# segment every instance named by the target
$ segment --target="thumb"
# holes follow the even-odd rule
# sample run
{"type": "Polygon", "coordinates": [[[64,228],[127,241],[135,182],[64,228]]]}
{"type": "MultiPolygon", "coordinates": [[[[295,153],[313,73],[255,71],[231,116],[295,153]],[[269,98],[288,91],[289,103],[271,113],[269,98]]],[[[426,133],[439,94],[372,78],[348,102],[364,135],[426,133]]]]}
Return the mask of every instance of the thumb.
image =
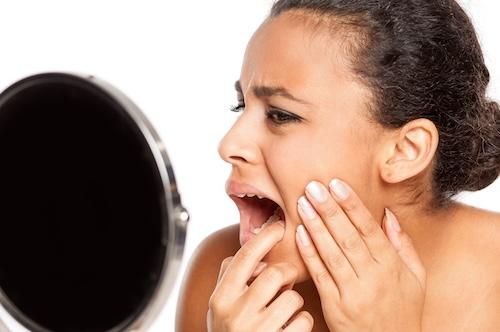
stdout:
{"type": "Polygon", "coordinates": [[[383,228],[387,235],[387,236],[402,260],[419,281],[424,290],[425,289],[426,279],[426,272],[411,239],[407,233],[403,231],[395,215],[390,210],[386,208],[383,223],[384,227],[383,228]]]}

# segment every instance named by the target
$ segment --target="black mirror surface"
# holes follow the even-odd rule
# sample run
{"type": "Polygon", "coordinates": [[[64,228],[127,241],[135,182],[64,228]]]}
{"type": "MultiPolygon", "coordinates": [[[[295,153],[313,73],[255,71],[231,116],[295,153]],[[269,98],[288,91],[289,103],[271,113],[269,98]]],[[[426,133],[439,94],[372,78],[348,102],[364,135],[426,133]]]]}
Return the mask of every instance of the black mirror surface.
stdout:
{"type": "Polygon", "coordinates": [[[0,97],[0,286],[3,303],[14,317],[33,329],[56,331],[97,331],[120,330],[139,315],[153,295],[160,280],[166,253],[167,212],[163,185],[157,166],[147,142],[135,122],[116,100],[97,86],[85,80],[66,75],[43,75],[22,81],[5,90],[0,97]]]}

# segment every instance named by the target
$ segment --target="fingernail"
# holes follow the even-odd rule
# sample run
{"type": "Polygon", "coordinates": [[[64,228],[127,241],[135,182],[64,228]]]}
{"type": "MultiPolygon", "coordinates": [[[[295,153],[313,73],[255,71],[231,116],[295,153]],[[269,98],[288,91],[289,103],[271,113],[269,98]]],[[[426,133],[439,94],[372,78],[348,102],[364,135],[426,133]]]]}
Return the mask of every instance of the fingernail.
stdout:
{"type": "Polygon", "coordinates": [[[276,223],[280,224],[284,229],[285,225],[284,221],[280,220],[279,219],[276,223]]]}
{"type": "Polygon", "coordinates": [[[306,187],[307,192],[314,198],[314,200],[320,203],[326,202],[327,198],[327,193],[322,186],[318,185],[320,184],[315,181],[311,181],[306,187]]]}
{"type": "Polygon", "coordinates": [[[312,220],[314,219],[316,215],[313,208],[307,200],[308,199],[304,196],[301,196],[298,201],[299,205],[299,207],[305,215],[307,219],[312,220]]]}
{"type": "Polygon", "coordinates": [[[387,208],[385,208],[385,212],[386,216],[389,221],[392,228],[397,232],[401,232],[401,228],[399,223],[397,219],[393,213],[387,208]]]}
{"type": "Polygon", "coordinates": [[[337,179],[333,179],[330,183],[330,187],[334,193],[339,199],[344,200],[349,196],[349,191],[346,185],[341,181],[337,179]]]}
{"type": "Polygon", "coordinates": [[[308,234],[303,225],[299,225],[297,228],[297,233],[300,241],[303,246],[309,246],[311,242],[308,234]]]}

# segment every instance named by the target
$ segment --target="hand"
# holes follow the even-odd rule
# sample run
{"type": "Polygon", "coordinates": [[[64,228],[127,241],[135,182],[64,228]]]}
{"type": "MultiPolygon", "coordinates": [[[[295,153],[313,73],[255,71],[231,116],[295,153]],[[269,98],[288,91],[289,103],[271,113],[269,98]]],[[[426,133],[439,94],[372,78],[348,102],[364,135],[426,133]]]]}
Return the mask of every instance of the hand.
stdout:
{"type": "Polygon", "coordinates": [[[207,326],[209,331],[236,331],[240,332],[249,331],[255,332],[266,331],[306,332],[312,330],[313,318],[309,313],[302,311],[294,315],[304,304],[303,298],[295,291],[291,289],[297,277],[297,270],[291,263],[279,263],[266,267],[262,262],[258,265],[261,260],[274,245],[282,239],[284,232],[284,226],[282,222],[276,222],[264,228],[254,237],[244,244],[234,257],[227,257],[221,265],[216,287],[209,300],[209,310],[207,314],[207,326]],[[256,277],[249,285],[249,279],[256,277]]]}
{"type": "Polygon", "coordinates": [[[306,196],[299,199],[298,210],[305,226],[300,225],[297,229],[296,241],[301,255],[316,287],[320,296],[324,318],[331,331],[420,331],[426,283],[426,273],[408,235],[400,230],[399,223],[393,214],[387,209],[381,228],[351,188],[339,180],[333,180],[328,189],[321,183],[314,181],[306,187],[306,196]]]}

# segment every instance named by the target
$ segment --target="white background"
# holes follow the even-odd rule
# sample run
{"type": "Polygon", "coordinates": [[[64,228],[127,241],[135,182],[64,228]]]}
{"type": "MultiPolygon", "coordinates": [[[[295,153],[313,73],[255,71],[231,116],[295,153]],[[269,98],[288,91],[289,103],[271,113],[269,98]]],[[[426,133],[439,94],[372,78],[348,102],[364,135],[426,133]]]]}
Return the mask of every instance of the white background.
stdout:
{"type": "MultiPolygon", "coordinates": [[[[248,39],[267,14],[272,0],[160,1],[88,0],[84,1],[52,0],[40,1],[0,0],[0,92],[12,83],[30,74],[49,71],[66,71],[92,74],[111,83],[128,95],[144,112],[162,137],[173,165],[184,204],[190,212],[191,217],[181,274],[197,244],[207,235],[220,228],[238,222],[238,210],[224,192],[224,183],[229,174],[230,166],[222,161],[217,152],[217,144],[238,116],[228,110],[236,101],[233,83],[239,77],[241,62],[248,39]]],[[[497,41],[500,24],[497,16],[500,11],[500,3],[492,0],[471,0],[462,2],[471,15],[478,31],[492,79],[488,95],[500,101],[500,61],[500,48],[497,41]]],[[[460,199],[471,204],[500,212],[500,179],[482,192],[461,195],[460,199]]],[[[181,278],[178,278],[176,286],[162,312],[149,331],[173,331],[176,299],[181,278]]]]}

